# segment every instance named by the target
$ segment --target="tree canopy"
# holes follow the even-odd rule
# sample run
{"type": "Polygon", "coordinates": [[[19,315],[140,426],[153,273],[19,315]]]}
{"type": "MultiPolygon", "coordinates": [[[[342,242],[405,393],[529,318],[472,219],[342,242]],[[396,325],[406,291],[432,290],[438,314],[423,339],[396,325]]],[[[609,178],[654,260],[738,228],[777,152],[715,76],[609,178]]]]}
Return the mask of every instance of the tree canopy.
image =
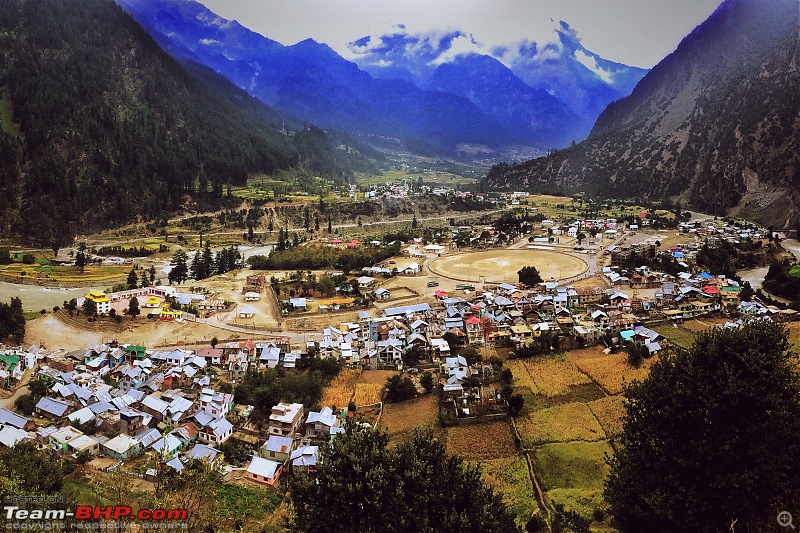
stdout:
{"type": "Polygon", "coordinates": [[[12,297],[10,303],[0,302],[0,340],[10,335],[17,344],[21,343],[24,339],[26,328],[26,324],[21,299],[16,297],[12,297]]]}
{"type": "Polygon", "coordinates": [[[664,356],[651,367],[649,375],[644,381],[631,383],[625,390],[627,408],[618,453],[610,460],[611,472],[606,482],[605,495],[614,516],[623,530],[648,531],[722,531],[733,527],[742,531],[765,530],[780,510],[796,510],[800,501],[800,443],[800,377],[789,359],[787,335],[782,326],[766,321],[750,322],[737,330],[719,328],[699,336],[691,349],[671,357],[664,356]]]}
{"type": "Polygon", "coordinates": [[[441,442],[429,431],[416,431],[409,440],[392,448],[388,448],[389,437],[386,433],[349,422],[343,434],[337,435],[327,447],[321,447],[316,476],[293,476],[290,489],[294,510],[291,526],[294,530],[310,533],[330,531],[333,524],[338,532],[435,532],[439,533],[473,531],[504,533],[518,531],[513,517],[504,506],[501,497],[483,483],[478,466],[465,463],[461,458],[447,455],[441,442]]]}
{"type": "Polygon", "coordinates": [[[538,271],[535,266],[524,266],[518,273],[519,278],[519,282],[529,286],[534,286],[542,282],[542,279],[538,271]]]}

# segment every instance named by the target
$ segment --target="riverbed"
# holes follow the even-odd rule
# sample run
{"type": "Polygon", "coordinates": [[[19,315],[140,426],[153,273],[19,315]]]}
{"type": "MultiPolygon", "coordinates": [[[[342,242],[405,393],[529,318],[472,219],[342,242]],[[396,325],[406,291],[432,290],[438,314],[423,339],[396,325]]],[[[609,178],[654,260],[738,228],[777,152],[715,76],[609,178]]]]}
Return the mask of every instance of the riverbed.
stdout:
{"type": "Polygon", "coordinates": [[[72,288],[59,288],[45,287],[34,285],[23,285],[0,281],[0,301],[8,302],[13,297],[17,297],[21,299],[24,311],[37,311],[44,309],[50,311],[55,306],[62,306],[64,301],[68,301],[73,298],[79,298],[84,296],[92,290],[106,290],[106,286],[72,288]]]}

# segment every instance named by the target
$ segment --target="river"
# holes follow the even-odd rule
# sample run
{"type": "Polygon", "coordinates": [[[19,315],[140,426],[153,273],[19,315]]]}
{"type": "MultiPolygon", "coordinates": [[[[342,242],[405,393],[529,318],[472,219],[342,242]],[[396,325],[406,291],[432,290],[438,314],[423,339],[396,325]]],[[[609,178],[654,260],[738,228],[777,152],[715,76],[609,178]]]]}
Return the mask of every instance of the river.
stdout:
{"type": "Polygon", "coordinates": [[[92,290],[105,290],[107,286],[73,288],[68,289],[45,287],[34,285],[23,285],[0,281],[0,301],[8,302],[13,297],[19,297],[22,301],[24,311],[38,311],[42,309],[51,310],[55,306],[62,306],[64,301],[74,298],[79,298],[85,295],[92,290]]]}
{"type": "MultiPolygon", "coordinates": [[[[753,289],[763,289],[763,282],[768,271],[769,266],[739,271],[736,273],[741,277],[743,281],[748,281],[753,289]]],[[[795,239],[782,239],[781,244],[786,250],[793,254],[796,260],[800,262],[800,242],[795,239]]],[[[776,300],[788,304],[789,300],[767,293],[771,297],[776,300]]]]}

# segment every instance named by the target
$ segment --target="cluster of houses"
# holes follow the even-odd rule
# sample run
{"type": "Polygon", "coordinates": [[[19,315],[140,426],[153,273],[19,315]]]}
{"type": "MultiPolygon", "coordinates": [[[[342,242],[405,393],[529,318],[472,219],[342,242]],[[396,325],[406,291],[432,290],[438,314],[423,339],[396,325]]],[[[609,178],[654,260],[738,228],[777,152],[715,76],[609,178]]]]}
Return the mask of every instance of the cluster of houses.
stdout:
{"type": "Polygon", "coordinates": [[[289,466],[293,472],[307,473],[316,471],[319,446],[339,433],[344,432],[341,422],[347,415],[346,411],[341,413],[334,413],[330,407],[323,407],[319,412],[311,411],[304,418],[304,405],[297,403],[288,404],[282,402],[272,408],[268,424],[268,439],[263,443],[246,468],[244,477],[255,482],[273,486],[289,466]]]}
{"type": "MultiPolygon", "coordinates": [[[[71,352],[60,350],[50,352],[36,348],[4,352],[10,371],[19,376],[20,369],[29,367],[36,370],[34,378],[47,381],[47,393],[36,402],[33,418],[29,418],[5,409],[0,410],[0,445],[11,447],[26,439],[64,454],[108,457],[122,462],[152,451],[167,466],[181,472],[189,458],[206,460],[221,471],[223,455],[220,448],[236,431],[228,417],[234,410],[233,395],[212,388],[210,377],[203,370],[212,365],[227,373],[232,383],[241,380],[248,368],[273,368],[280,364],[292,369],[300,354],[289,350],[288,338],[267,343],[248,341],[228,343],[221,347],[196,350],[150,351],[143,346],[110,342],[71,352]]],[[[287,466],[300,471],[314,471],[319,443],[342,431],[340,422],[348,413],[335,413],[327,407],[318,412],[305,413],[302,404],[280,403],[272,408],[267,431],[269,437],[252,457],[244,472],[244,478],[273,486],[287,466]]],[[[241,414],[246,417],[252,410],[248,405],[241,414]]]]}
{"type": "Polygon", "coordinates": [[[226,302],[220,298],[210,297],[203,293],[180,293],[175,287],[167,286],[152,286],[111,293],[107,293],[99,290],[91,291],[77,301],[78,307],[83,307],[87,300],[94,302],[97,315],[107,315],[111,313],[112,308],[121,313],[129,307],[127,303],[133,298],[137,299],[141,313],[146,316],[156,316],[161,320],[181,320],[185,317],[183,311],[172,307],[171,302],[175,302],[181,305],[196,308],[202,315],[226,308],[226,302]]]}

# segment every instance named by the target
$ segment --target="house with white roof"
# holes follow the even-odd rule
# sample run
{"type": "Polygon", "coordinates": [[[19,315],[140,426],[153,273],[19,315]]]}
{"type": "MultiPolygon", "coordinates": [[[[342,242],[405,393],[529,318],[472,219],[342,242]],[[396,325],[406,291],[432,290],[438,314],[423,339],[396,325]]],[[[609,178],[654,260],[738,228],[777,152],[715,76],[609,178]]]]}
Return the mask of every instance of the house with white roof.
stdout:
{"type": "Polygon", "coordinates": [[[339,426],[339,420],[330,407],[326,406],[319,412],[309,412],[305,425],[306,429],[306,436],[311,437],[329,437],[331,433],[331,429],[339,426]]]}
{"type": "Polygon", "coordinates": [[[34,423],[32,420],[6,409],[0,408],[0,425],[14,427],[18,429],[24,429],[30,425],[33,430],[34,423]]]}
{"type": "Polygon", "coordinates": [[[447,357],[443,366],[443,372],[447,374],[449,382],[451,378],[461,381],[469,377],[471,374],[468,363],[464,357],[459,355],[455,357],[447,357]]]}
{"type": "Polygon", "coordinates": [[[207,462],[212,465],[221,457],[221,451],[213,447],[202,444],[197,444],[189,451],[188,456],[189,458],[207,462]]]}
{"type": "Polygon", "coordinates": [[[290,454],[293,449],[294,445],[293,439],[276,435],[271,435],[262,446],[260,450],[260,456],[266,459],[270,459],[284,464],[289,458],[290,454]]]}
{"type": "Polygon", "coordinates": [[[262,484],[272,486],[276,484],[282,471],[282,464],[272,460],[254,456],[252,460],[246,469],[244,478],[262,484]]]}
{"type": "MultiPolygon", "coordinates": [[[[129,459],[141,453],[142,447],[142,442],[135,438],[123,433],[101,444],[100,448],[103,454],[115,459],[129,459]]],[[[156,433],[158,436],[158,431],[153,429],[156,433]]],[[[148,444],[152,444],[156,439],[148,444]]]]}
{"type": "Polygon", "coordinates": [[[0,444],[9,448],[14,448],[19,441],[31,438],[27,431],[8,425],[4,425],[0,431],[0,444]]]}
{"type": "Polygon", "coordinates": [[[199,439],[203,442],[213,445],[220,445],[230,438],[233,432],[233,427],[231,423],[224,418],[220,418],[212,421],[200,430],[199,435],[199,439]]]}
{"type": "Polygon", "coordinates": [[[71,405],[65,402],[47,397],[42,397],[36,405],[35,409],[40,416],[52,419],[58,419],[66,415],[72,407],[71,405]]]}
{"type": "Polygon", "coordinates": [[[268,434],[291,437],[296,433],[302,421],[303,405],[299,403],[288,404],[282,402],[273,407],[269,420],[268,434]]]}
{"type": "Polygon", "coordinates": [[[49,447],[60,452],[69,452],[68,444],[70,440],[76,439],[84,435],[81,431],[71,426],[65,426],[57,429],[49,434],[47,443],[49,447]]]}
{"type": "Polygon", "coordinates": [[[163,456],[171,456],[178,452],[183,446],[183,442],[175,436],[171,434],[168,434],[161,438],[151,446],[155,452],[163,456]]]}
{"type": "Polygon", "coordinates": [[[312,472],[316,471],[317,460],[318,456],[318,446],[304,446],[298,448],[291,453],[290,458],[292,469],[295,472],[299,471],[304,472],[312,472]]]}
{"type": "Polygon", "coordinates": [[[210,415],[214,418],[222,418],[232,411],[234,403],[232,394],[228,393],[222,393],[209,388],[203,388],[199,400],[200,406],[200,410],[210,415]]]}

